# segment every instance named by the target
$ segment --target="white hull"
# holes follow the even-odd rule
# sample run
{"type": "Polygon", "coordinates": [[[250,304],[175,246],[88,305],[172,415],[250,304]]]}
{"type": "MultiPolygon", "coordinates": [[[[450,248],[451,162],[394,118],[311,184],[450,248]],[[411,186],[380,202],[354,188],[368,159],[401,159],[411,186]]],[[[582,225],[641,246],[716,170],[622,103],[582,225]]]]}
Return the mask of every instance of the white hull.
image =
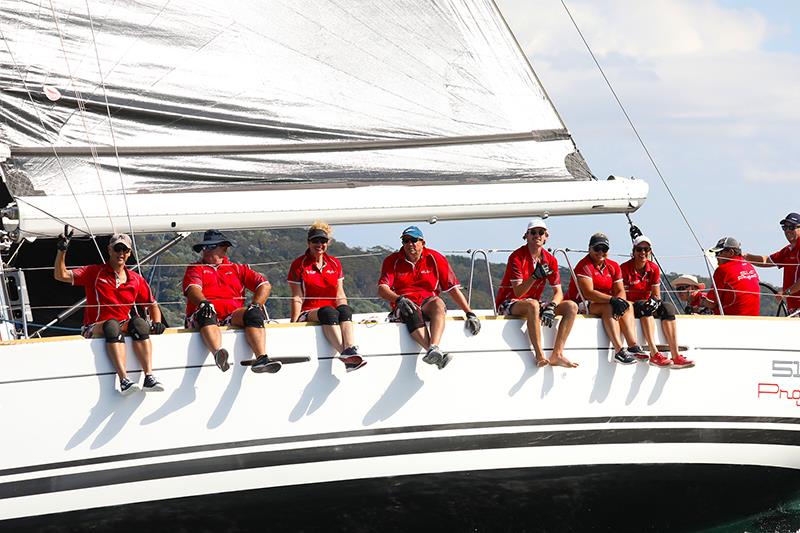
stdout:
{"type": "MultiPolygon", "coordinates": [[[[800,488],[800,351],[796,345],[797,320],[773,318],[679,317],[679,341],[691,349],[685,354],[699,363],[694,369],[668,370],[643,365],[619,366],[608,362],[610,353],[599,320],[579,318],[567,344],[567,356],[580,363],[579,369],[535,368],[520,320],[484,319],[481,334],[473,338],[464,333],[462,320],[449,320],[442,346],[455,357],[444,371],[423,363],[403,326],[385,323],[357,325],[355,334],[369,365],[349,375],[328,348],[317,326],[278,324],[268,328],[268,351],[274,356],[312,356],[312,362],[287,365],[277,375],[255,375],[237,363],[224,375],[216,368],[197,334],[169,332],[153,339],[156,371],[167,392],[120,396],[101,340],[88,341],[75,337],[60,340],[20,341],[0,346],[0,415],[5,427],[0,458],[0,522],[52,514],[209,495],[276,488],[286,490],[349,481],[362,484],[445,475],[491,475],[613,465],[618,472],[637,466],[748,468],[788,476],[800,488]]],[[[223,340],[237,361],[250,357],[241,332],[228,330],[223,340]]],[[[139,369],[129,349],[129,369],[139,369]]],[[[545,332],[546,344],[551,346],[552,332],[545,332]]]]}

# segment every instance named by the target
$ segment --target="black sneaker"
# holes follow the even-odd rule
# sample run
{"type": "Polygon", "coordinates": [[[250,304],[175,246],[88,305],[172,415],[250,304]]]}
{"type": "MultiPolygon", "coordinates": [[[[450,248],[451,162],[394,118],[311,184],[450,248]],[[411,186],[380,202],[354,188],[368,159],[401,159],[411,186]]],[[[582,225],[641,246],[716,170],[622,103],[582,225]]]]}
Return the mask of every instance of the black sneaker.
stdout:
{"type": "Polygon", "coordinates": [[[228,370],[230,366],[228,362],[229,354],[227,350],[223,348],[221,348],[214,353],[214,358],[216,366],[222,371],[224,372],[228,370]]]}
{"type": "Polygon", "coordinates": [[[633,355],[638,361],[643,362],[648,362],[650,358],[649,354],[642,349],[639,345],[635,345],[632,347],[628,347],[627,352],[633,355]]]}
{"type": "Polygon", "coordinates": [[[617,352],[614,356],[614,362],[625,365],[635,364],[637,362],[637,358],[626,349],[622,348],[621,350],[617,352]]]}
{"type": "Polygon", "coordinates": [[[127,396],[139,390],[139,386],[131,380],[127,378],[120,378],[120,392],[122,396],[127,396]]]}
{"type": "Polygon", "coordinates": [[[422,359],[425,363],[439,366],[439,368],[443,368],[441,365],[444,356],[437,345],[431,345],[427,351],[426,355],[422,359]]]}
{"type": "Polygon", "coordinates": [[[442,356],[441,360],[437,363],[437,366],[440,370],[446,367],[452,359],[452,356],[448,353],[443,353],[442,356]]]}
{"type": "Polygon", "coordinates": [[[146,392],[160,392],[164,391],[164,386],[151,374],[146,375],[144,380],[142,389],[146,392]]]}
{"type": "Polygon", "coordinates": [[[282,367],[282,363],[278,361],[271,361],[267,355],[263,355],[258,357],[251,367],[251,370],[256,373],[275,373],[279,371],[282,367]]]}

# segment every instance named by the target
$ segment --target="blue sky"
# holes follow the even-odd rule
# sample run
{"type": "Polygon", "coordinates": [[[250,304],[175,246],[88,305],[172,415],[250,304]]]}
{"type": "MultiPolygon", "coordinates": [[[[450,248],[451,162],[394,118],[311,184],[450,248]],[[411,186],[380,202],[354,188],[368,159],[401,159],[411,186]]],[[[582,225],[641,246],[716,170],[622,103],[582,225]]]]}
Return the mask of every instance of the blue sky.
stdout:
{"type": "MultiPolygon", "coordinates": [[[[789,211],[800,211],[800,138],[797,131],[800,114],[800,2],[779,1],[635,0],[570,0],[566,1],[704,246],[711,246],[720,236],[735,235],[747,251],[769,254],[786,244],[777,222],[789,211]]],[[[497,0],[500,7],[594,173],[602,179],[611,174],[640,177],[650,183],[650,199],[632,218],[653,240],[664,267],[669,271],[701,273],[704,269],[699,250],[578,37],[558,0],[497,0]]],[[[446,222],[423,226],[429,246],[441,250],[476,248],[512,249],[520,245],[526,219],[509,220],[446,222]]],[[[550,218],[552,247],[584,248],[590,234],[601,229],[610,235],[614,252],[629,252],[626,221],[622,215],[550,218]]],[[[338,227],[336,237],[352,245],[396,244],[402,224],[338,227]]],[[[762,279],[778,281],[777,271],[761,269],[762,279]]]]}

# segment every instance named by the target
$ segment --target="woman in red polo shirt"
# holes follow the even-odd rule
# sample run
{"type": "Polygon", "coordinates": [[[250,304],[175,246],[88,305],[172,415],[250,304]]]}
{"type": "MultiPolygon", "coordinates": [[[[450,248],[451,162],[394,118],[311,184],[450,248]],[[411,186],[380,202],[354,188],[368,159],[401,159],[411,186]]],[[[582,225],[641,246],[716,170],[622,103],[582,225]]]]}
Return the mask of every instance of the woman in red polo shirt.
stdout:
{"type": "Polygon", "coordinates": [[[305,253],[294,260],[290,267],[287,278],[292,292],[291,322],[319,322],[322,326],[325,337],[340,355],[339,359],[344,363],[347,373],[362,367],[367,363],[358,355],[354,340],[352,321],[352,310],[348,304],[343,285],[344,276],[341,264],[338,259],[327,254],[328,245],[332,231],[330,226],[323,222],[317,221],[309,227],[307,235],[307,249],[305,253]]]}
{"type": "Polygon", "coordinates": [[[601,318],[605,330],[615,350],[614,361],[621,364],[632,364],[637,362],[636,354],[644,354],[636,339],[633,315],[627,301],[620,268],[618,263],[608,259],[609,243],[608,237],[602,233],[596,233],[590,237],[588,254],[574,268],[575,277],[570,282],[567,298],[578,303],[580,312],[601,318]],[[623,346],[620,331],[629,344],[627,348],[623,346]]]}
{"type": "MultiPolygon", "coordinates": [[[[633,302],[634,318],[640,319],[642,330],[650,350],[649,365],[679,369],[693,367],[694,363],[679,353],[678,348],[675,320],[676,308],[672,303],[660,301],[660,270],[657,264],[650,259],[652,242],[649,237],[641,235],[633,240],[633,258],[621,265],[622,277],[627,299],[633,302]],[[655,338],[655,318],[661,319],[661,328],[670,350],[672,359],[666,357],[657,350],[655,338]]],[[[642,361],[648,361],[648,354],[637,354],[637,358],[642,361]]]]}

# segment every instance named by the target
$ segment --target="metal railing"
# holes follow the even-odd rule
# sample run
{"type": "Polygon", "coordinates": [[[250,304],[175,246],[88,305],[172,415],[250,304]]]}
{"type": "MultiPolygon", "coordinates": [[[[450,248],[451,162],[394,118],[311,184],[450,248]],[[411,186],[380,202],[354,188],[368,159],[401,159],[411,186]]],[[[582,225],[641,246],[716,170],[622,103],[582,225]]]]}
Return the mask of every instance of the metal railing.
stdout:
{"type": "Polygon", "coordinates": [[[466,250],[471,253],[471,258],[469,279],[467,301],[471,307],[471,299],[473,287],[474,272],[476,257],[479,254],[483,256],[486,266],[486,271],[488,280],[490,297],[492,304],[492,310],[495,317],[497,316],[496,304],[490,267],[490,263],[488,257],[488,251],[483,249],[478,249],[474,250],[466,250]]]}

